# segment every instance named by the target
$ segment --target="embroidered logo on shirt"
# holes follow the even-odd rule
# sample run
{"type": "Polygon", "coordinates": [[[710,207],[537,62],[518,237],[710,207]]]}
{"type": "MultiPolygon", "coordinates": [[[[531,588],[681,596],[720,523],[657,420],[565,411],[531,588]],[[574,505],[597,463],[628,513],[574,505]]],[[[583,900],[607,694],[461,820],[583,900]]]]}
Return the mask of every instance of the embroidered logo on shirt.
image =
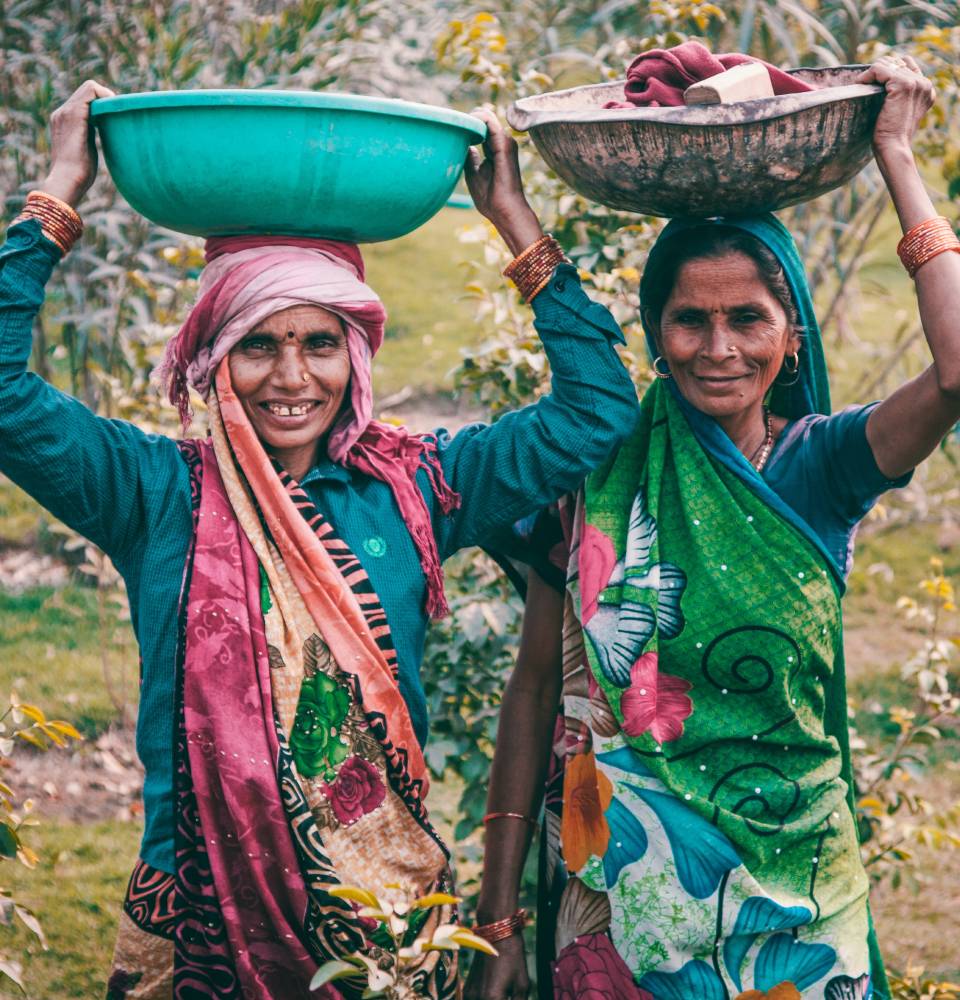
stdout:
{"type": "Polygon", "coordinates": [[[386,541],[380,536],[371,536],[363,541],[362,546],[365,552],[369,555],[376,558],[382,557],[386,554],[387,546],[386,541]]]}

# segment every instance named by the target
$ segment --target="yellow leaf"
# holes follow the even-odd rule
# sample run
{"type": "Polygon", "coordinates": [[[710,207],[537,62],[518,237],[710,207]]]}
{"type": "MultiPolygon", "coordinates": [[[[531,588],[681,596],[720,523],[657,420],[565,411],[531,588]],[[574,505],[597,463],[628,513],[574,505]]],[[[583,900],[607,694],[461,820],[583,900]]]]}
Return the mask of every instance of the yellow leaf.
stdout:
{"type": "Polygon", "coordinates": [[[76,740],[82,740],[84,736],[71,724],[60,719],[55,721],[51,721],[47,724],[52,728],[66,736],[76,740]]]}
{"type": "Polygon", "coordinates": [[[382,910],[382,905],[375,895],[368,890],[352,886],[335,886],[328,890],[330,894],[337,898],[344,899],[358,903],[363,906],[373,908],[378,910],[382,910]]]}
{"type": "Polygon", "coordinates": [[[64,747],[68,744],[63,736],[44,723],[45,724],[38,723],[39,729],[55,744],[59,747],[64,747]]]}
{"type": "Polygon", "coordinates": [[[43,740],[30,730],[20,730],[15,733],[15,735],[26,742],[46,751],[47,747],[43,740]]]}
{"type": "Polygon", "coordinates": [[[20,703],[18,707],[21,713],[36,723],[42,723],[46,722],[46,718],[42,710],[30,704],[24,703],[20,703]]]}
{"type": "Polygon", "coordinates": [[[464,928],[461,928],[450,936],[452,940],[461,946],[480,951],[488,955],[497,956],[498,952],[488,941],[464,928]]]}
{"type": "Polygon", "coordinates": [[[18,859],[26,868],[33,869],[39,861],[39,857],[32,849],[25,845],[21,844],[16,855],[18,859]]]}
{"type": "Polygon", "coordinates": [[[414,901],[412,905],[414,909],[425,909],[437,906],[446,905],[453,905],[460,902],[460,897],[438,892],[429,894],[414,901]]]}

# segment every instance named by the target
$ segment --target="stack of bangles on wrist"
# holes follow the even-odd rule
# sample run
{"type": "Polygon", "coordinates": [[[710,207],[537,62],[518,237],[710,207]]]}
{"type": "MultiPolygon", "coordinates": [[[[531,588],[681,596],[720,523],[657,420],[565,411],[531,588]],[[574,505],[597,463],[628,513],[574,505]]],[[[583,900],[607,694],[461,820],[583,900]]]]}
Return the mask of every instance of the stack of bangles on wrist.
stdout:
{"type": "Polygon", "coordinates": [[[567,260],[559,244],[552,236],[545,235],[529,246],[521,253],[504,269],[503,274],[513,282],[525,300],[529,303],[546,286],[557,265],[567,260]]]}
{"type": "Polygon", "coordinates": [[[488,924],[476,926],[472,929],[474,934],[492,944],[521,933],[527,921],[527,912],[522,907],[510,916],[488,924]]]}
{"type": "Polygon", "coordinates": [[[923,222],[912,228],[903,236],[898,245],[897,252],[911,279],[915,276],[919,268],[941,253],[949,251],[960,252],[960,242],[949,220],[943,217],[934,217],[923,222]]]}
{"type": "Polygon", "coordinates": [[[39,222],[44,236],[59,247],[65,256],[83,232],[83,223],[79,215],[70,205],[58,198],[40,191],[31,191],[28,195],[24,209],[14,222],[21,222],[32,218],[39,222]]]}

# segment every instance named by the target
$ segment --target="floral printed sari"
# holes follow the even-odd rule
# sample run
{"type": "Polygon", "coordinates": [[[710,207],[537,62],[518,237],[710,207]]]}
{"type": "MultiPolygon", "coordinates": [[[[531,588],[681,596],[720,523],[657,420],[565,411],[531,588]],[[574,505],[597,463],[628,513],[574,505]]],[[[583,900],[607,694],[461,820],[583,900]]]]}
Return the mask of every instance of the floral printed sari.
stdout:
{"type": "MultiPolygon", "coordinates": [[[[768,488],[713,421],[689,407],[671,384],[658,381],[644,395],[641,423],[632,439],[560,511],[570,549],[565,600],[563,701],[547,798],[545,845],[541,860],[541,984],[552,980],[557,1000],[878,1000],[889,996],[869,917],[866,876],[859,855],[847,734],[840,603],[843,577],[810,528],[768,488]]],[[[777,221],[769,217],[736,223],[768,244],[784,265],[805,327],[802,379],[773,400],[773,411],[791,417],[829,409],[822,352],[806,281],[791,238],[777,221]]],[[[673,222],[660,241],[686,227],[673,222]]]]}
{"type": "MultiPolygon", "coordinates": [[[[374,964],[391,960],[377,923],[359,916],[354,905],[329,893],[337,884],[358,885],[376,892],[393,883],[421,894],[452,889],[446,849],[429,823],[423,800],[428,786],[424,763],[397,680],[396,655],[384,611],[359,561],[293,479],[266,458],[230,386],[229,373],[223,365],[210,404],[211,440],[183,444],[194,493],[195,536],[183,588],[179,680],[181,712],[177,751],[177,875],[164,881],[167,917],[161,930],[149,919],[155,905],[128,906],[129,932],[118,947],[111,996],[154,997],[173,997],[263,998],[354,998],[364,989],[349,982],[311,992],[308,985],[319,964],[359,952],[374,964]],[[162,938],[172,939],[172,969],[153,968],[162,954],[162,938]]],[[[457,993],[456,965],[446,954],[427,952],[416,973],[416,996],[447,1000],[457,993]]],[[[411,937],[453,917],[446,905],[410,923],[411,937]]]]}

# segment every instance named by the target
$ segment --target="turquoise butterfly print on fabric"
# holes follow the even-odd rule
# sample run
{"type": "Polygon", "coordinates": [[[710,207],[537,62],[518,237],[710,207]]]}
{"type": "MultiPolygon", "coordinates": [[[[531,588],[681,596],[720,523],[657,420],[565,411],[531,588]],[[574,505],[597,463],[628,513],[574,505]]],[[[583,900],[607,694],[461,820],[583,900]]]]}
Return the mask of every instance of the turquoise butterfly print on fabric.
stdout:
{"type": "MultiPolygon", "coordinates": [[[[666,639],[676,638],[685,626],[680,600],[686,587],[686,575],[679,567],[656,559],[657,525],[646,504],[644,494],[642,490],[636,493],[632,506],[624,556],[614,563],[611,558],[608,564],[609,572],[598,580],[598,594],[616,587],[620,593],[620,600],[598,601],[591,616],[584,615],[585,630],[604,676],[613,684],[623,689],[631,684],[631,670],[656,632],[666,639]]],[[[612,556],[613,542],[606,538],[612,556]]]]}

